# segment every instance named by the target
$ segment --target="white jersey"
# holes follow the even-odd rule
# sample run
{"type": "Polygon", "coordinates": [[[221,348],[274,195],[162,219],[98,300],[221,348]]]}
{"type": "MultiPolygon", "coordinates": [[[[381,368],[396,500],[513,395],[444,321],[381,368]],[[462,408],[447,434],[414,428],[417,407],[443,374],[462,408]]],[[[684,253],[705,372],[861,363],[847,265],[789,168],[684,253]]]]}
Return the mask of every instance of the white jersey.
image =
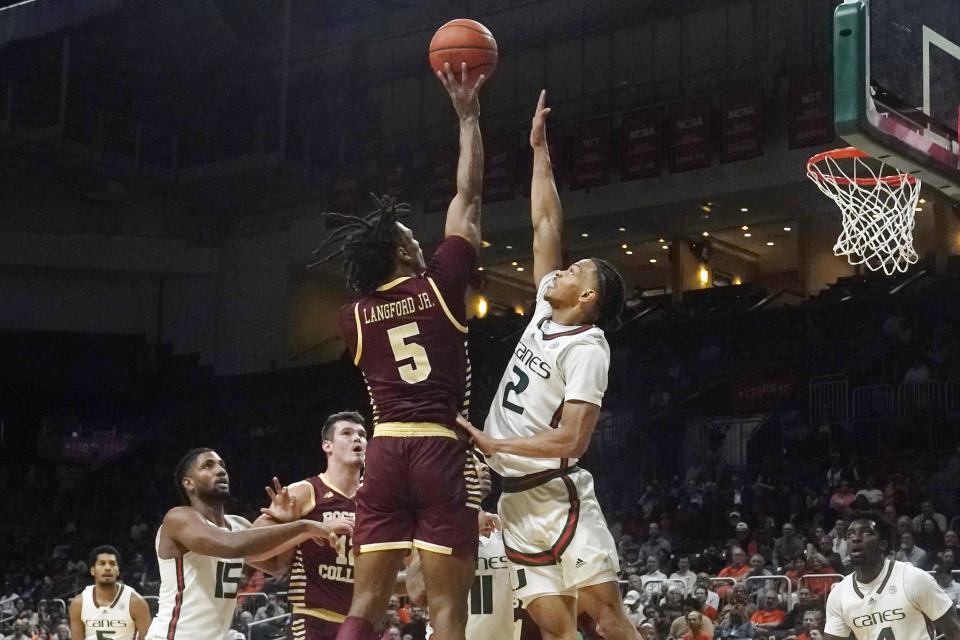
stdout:
{"type": "Polygon", "coordinates": [[[930,640],[932,636],[928,628],[928,620],[936,620],[953,607],[953,603],[929,574],[907,563],[887,559],[881,572],[873,582],[866,584],[857,582],[855,573],[849,575],[836,585],[828,596],[824,632],[845,638],[853,633],[857,640],[930,640]]]}
{"type": "MultiPolygon", "coordinates": [[[[475,579],[468,596],[468,617],[465,633],[466,640],[511,640],[519,637],[520,621],[514,621],[514,609],[519,604],[513,595],[510,576],[510,568],[500,532],[495,531],[487,538],[479,537],[477,568],[475,574],[475,579]]],[[[431,639],[434,631],[428,622],[426,638],[431,639]]]]}
{"type": "MultiPolygon", "coordinates": [[[[610,359],[609,347],[602,330],[592,325],[566,326],[553,322],[551,305],[544,299],[545,292],[553,282],[557,272],[551,272],[542,279],[538,289],[536,306],[530,322],[525,329],[509,362],[487,416],[484,431],[496,438],[529,436],[558,427],[564,402],[574,400],[600,405],[607,386],[607,375],[610,359]]],[[[573,465],[577,459],[556,459],[534,458],[498,453],[487,458],[488,465],[504,477],[516,477],[573,465]]]]}
{"type": "MultiPolygon", "coordinates": [[[[147,640],[217,640],[224,637],[232,622],[235,613],[237,593],[243,570],[243,558],[226,559],[207,556],[191,551],[177,558],[166,559],[158,558],[161,581],[158,612],[152,623],[147,635],[147,640]]],[[[227,515],[225,531],[249,528],[249,523],[237,516],[227,515]]],[[[155,542],[159,545],[160,529],[155,542]]]]}
{"type": "Polygon", "coordinates": [[[106,603],[95,602],[94,595],[94,586],[90,585],[83,590],[81,598],[82,604],[80,618],[84,626],[84,640],[133,640],[136,629],[130,610],[130,600],[135,591],[126,585],[118,584],[118,592],[112,602],[106,603]]]}

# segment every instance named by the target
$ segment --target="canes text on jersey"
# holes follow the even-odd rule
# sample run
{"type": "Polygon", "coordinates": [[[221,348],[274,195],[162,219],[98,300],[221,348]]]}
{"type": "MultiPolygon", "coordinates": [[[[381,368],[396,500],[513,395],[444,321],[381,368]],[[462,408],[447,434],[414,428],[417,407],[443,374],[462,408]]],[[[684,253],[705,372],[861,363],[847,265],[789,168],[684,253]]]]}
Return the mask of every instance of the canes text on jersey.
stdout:
{"type": "Polygon", "coordinates": [[[853,620],[854,626],[859,628],[872,626],[878,624],[892,622],[904,619],[906,616],[902,608],[896,608],[856,617],[853,620]]]}
{"type": "Polygon", "coordinates": [[[408,296],[400,300],[374,306],[368,309],[362,309],[365,324],[375,323],[384,320],[411,314],[431,308],[435,306],[427,292],[419,292],[416,298],[412,296],[408,296]]]}
{"type": "Polygon", "coordinates": [[[529,348],[522,341],[519,341],[514,355],[519,359],[524,366],[543,379],[549,379],[551,374],[551,369],[549,364],[540,358],[529,348]]]}

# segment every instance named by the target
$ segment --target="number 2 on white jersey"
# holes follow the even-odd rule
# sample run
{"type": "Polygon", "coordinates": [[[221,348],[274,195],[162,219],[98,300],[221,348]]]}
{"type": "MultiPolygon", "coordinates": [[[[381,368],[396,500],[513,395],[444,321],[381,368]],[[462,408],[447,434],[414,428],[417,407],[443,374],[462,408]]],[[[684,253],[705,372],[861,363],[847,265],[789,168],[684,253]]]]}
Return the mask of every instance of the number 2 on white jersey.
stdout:
{"type": "Polygon", "coordinates": [[[387,333],[392,351],[397,362],[409,359],[413,360],[412,364],[403,364],[397,368],[401,379],[410,384],[415,384],[427,379],[431,372],[431,366],[424,348],[415,342],[406,342],[407,339],[417,336],[420,332],[416,321],[388,329],[387,333]]]}

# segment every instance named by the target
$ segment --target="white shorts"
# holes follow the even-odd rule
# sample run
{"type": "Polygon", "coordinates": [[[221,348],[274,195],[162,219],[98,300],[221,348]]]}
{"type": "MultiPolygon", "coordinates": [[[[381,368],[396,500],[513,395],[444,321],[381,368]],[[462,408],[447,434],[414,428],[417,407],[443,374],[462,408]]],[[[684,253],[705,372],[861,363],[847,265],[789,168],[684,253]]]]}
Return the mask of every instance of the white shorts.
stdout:
{"type": "Polygon", "coordinates": [[[608,528],[595,494],[592,474],[575,467],[570,473],[557,472],[536,474],[546,481],[538,485],[538,478],[505,479],[505,487],[499,503],[499,513],[503,522],[503,536],[507,554],[511,564],[511,578],[514,594],[525,608],[535,598],[547,595],[577,596],[578,589],[610,581],[616,582],[619,566],[616,544],[608,528]],[[509,491],[530,484],[534,486],[513,492],[509,491]]]}

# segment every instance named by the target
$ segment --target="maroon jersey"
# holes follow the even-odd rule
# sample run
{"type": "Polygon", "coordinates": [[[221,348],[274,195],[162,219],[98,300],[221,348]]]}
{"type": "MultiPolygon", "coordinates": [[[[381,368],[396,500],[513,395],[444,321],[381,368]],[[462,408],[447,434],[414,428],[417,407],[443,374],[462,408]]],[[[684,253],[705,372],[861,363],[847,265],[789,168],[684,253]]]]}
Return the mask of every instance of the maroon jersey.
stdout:
{"type": "Polygon", "coordinates": [[[399,278],[381,286],[374,292],[343,308],[340,319],[343,333],[356,365],[362,370],[371,398],[374,423],[435,423],[452,427],[457,413],[468,403],[469,364],[467,358],[465,292],[477,256],[473,247],[464,237],[447,236],[436,250],[423,275],[399,278]]]}
{"type": "MultiPolygon", "coordinates": [[[[336,549],[326,545],[321,546],[312,541],[300,544],[297,548],[290,579],[288,600],[294,607],[293,613],[307,615],[329,621],[342,623],[346,616],[352,600],[354,581],[354,555],[350,536],[338,534],[336,549]]],[[[356,505],[354,497],[349,497],[327,483],[321,474],[303,481],[311,486],[313,492],[312,507],[302,518],[323,522],[338,518],[354,518],[356,505]]]]}

